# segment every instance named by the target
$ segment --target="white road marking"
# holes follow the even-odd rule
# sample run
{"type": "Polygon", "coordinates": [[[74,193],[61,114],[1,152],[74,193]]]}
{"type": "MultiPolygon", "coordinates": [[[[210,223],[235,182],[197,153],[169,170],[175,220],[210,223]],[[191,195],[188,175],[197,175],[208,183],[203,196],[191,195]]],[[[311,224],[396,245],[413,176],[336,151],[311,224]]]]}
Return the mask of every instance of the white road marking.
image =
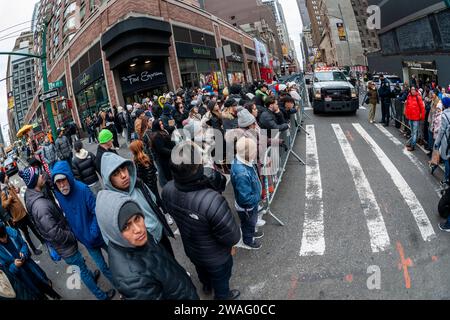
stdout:
{"type": "Polygon", "coordinates": [[[323,255],[325,251],[324,226],[324,208],[322,194],[323,194],[322,187],[316,138],[314,125],[307,125],[306,130],[310,134],[306,136],[306,188],[305,193],[306,197],[305,206],[305,215],[302,240],[301,243],[300,256],[306,256],[323,255]]]}
{"type": "Polygon", "coordinates": [[[314,109],[311,107],[306,107],[305,106],[304,111],[311,111],[314,109]]]}
{"type": "Polygon", "coordinates": [[[360,109],[365,110],[367,110],[367,108],[363,106],[360,106],[360,109]]]}
{"type": "MultiPolygon", "coordinates": [[[[424,176],[428,178],[429,181],[436,185],[438,183],[434,180],[430,179],[430,175],[427,169],[421,161],[411,152],[407,151],[404,144],[390,133],[385,127],[380,124],[376,124],[376,126],[381,132],[387,136],[387,138],[397,146],[402,148],[403,152],[403,154],[409,158],[417,168],[424,176]]],[[[439,190],[438,189],[437,193],[440,199],[441,195],[439,190]]]]}
{"type": "Polygon", "coordinates": [[[392,162],[377,144],[363,128],[360,124],[354,123],[353,125],[366,142],[368,143],[373,151],[376,155],[383,166],[388,173],[408,205],[415,219],[424,241],[429,241],[436,237],[436,235],[428,217],[425,212],[421,204],[408,184],[392,162]]]}
{"type": "Polygon", "coordinates": [[[332,124],[336,136],[348,165],[360,199],[362,208],[367,221],[367,226],[369,231],[371,247],[374,253],[386,250],[390,245],[390,241],[383,217],[375,196],[364,172],[361,165],[354,152],[347,138],[341,128],[339,124],[332,124]]]}

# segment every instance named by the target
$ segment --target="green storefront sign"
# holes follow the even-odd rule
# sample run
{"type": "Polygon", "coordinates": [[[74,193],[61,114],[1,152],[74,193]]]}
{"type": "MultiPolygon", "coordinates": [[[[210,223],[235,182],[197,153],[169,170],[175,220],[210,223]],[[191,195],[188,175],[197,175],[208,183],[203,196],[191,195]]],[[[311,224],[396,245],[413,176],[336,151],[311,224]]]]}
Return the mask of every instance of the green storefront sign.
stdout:
{"type": "Polygon", "coordinates": [[[176,42],[177,55],[181,58],[199,58],[216,60],[217,59],[216,55],[215,48],[198,45],[180,42],[176,42]]]}

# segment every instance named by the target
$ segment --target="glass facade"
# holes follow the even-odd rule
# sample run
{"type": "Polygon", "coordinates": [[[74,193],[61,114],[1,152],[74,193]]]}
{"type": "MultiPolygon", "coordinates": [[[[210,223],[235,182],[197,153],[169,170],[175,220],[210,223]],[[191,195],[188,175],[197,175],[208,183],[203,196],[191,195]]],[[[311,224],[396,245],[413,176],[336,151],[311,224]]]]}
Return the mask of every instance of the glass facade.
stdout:
{"type": "Polygon", "coordinates": [[[179,58],[180,71],[182,79],[182,83],[185,88],[198,87],[212,86],[214,90],[218,90],[224,88],[223,76],[220,70],[219,64],[217,60],[195,59],[189,59],[179,58]]]}
{"type": "Polygon", "coordinates": [[[97,112],[101,109],[109,107],[109,103],[107,91],[106,84],[104,77],[102,77],[86,87],[81,91],[76,94],[76,96],[78,107],[78,111],[81,119],[85,119],[87,116],[97,112]]]}

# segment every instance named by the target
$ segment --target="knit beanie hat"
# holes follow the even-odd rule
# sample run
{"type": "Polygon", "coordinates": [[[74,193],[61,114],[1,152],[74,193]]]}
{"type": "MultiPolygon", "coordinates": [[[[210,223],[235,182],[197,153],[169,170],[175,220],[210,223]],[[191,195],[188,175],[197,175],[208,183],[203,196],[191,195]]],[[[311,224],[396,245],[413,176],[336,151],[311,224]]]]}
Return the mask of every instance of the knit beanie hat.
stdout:
{"type": "Polygon", "coordinates": [[[256,120],[254,116],[246,109],[242,107],[239,107],[237,117],[238,115],[238,127],[241,128],[246,128],[250,126],[256,122],[256,120]]]}
{"type": "Polygon", "coordinates": [[[443,97],[442,99],[442,103],[445,109],[446,108],[450,108],[450,98],[448,97],[443,97]]]}
{"type": "Polygon", "coordinates": [[[129,201],[123,204],[119,211],[118,220],[118,224],[121,232],[123,231],[129,219],[135,215],[139,215],[143,217],[144,217],[142,210],[135,202],[129,201]]]}
{"type": "Polygon", "coordinates": [[[28,189],[34,189],[36,186],[38,181],[40,170],[33,167],[28,167],[23,170],[19,171],[19,175],[23,180],[28,189]]]}
{"type": "Polygon", "coordinates": [[[113,135],[112,132],[107,129],[103,129],[99,134],[99,143],[102,144],[106,143],[112,140],[113,139],[113,135]]]}

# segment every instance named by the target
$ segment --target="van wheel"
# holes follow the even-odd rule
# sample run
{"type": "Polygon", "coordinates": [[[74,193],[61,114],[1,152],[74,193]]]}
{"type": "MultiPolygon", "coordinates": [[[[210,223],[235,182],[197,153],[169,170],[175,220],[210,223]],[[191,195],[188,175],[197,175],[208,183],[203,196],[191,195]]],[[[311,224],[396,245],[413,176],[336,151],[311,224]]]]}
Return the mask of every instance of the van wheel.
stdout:
{"type": "Polygon", "coordinates": [[[320,114],[320,113],[317,109],[313,109],[313,114],[316,115],[320,114]]]}
{"type": "Polygon", "coordinates": [[[356,116],[357,114],[357,110],[353,111],[352,110],[350,114],[353,116],[356,116]]]}

